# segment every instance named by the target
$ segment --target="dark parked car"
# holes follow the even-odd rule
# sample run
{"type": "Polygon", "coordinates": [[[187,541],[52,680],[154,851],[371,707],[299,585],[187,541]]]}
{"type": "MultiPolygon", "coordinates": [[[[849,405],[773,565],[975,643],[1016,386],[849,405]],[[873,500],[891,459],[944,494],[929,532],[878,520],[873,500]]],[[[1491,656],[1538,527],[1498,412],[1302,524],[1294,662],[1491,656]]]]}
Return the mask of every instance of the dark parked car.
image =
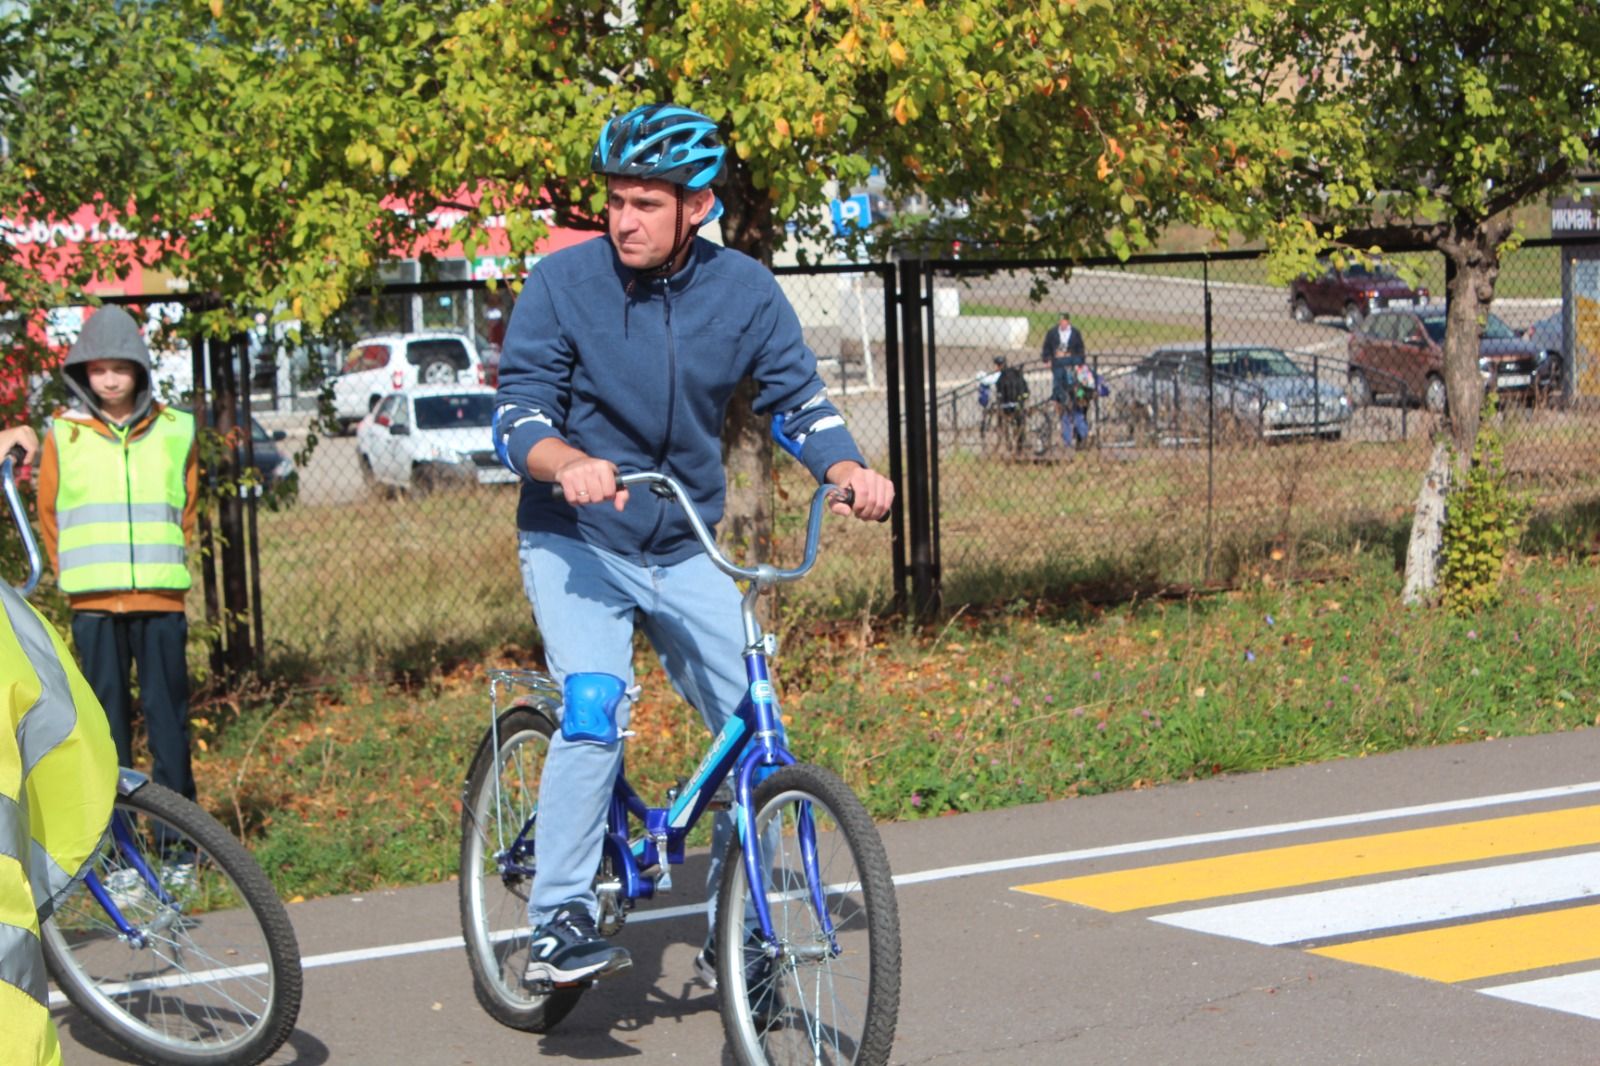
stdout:
{"type": "MultiPolygon", "coordinates": [[[[277,446],[287,438],[286,432],[280,429],[269,432],[263,428],[259,422],[251,418],[251,449],[262,487],[270,491],[279,483],[295,477],[296,472],[292,459],[277,446]]],[[[241,445],[237,450],[238,461],[243,464],[246,453],[241,445]]]]}
{"type": "MultiPolygon", "coordinates": [[[[1216,425],[1250,436],[1271,439],[1319,435],[1333,440],[1341,435],[1351,410],[1341,388],[1318,379],[1279,348],[1257,345],[1213,346],[1211,384],[1216,425]]],[[[1113,412],[1130,418],[1136,437],[1142,425],[1159,436],[1198,437],[1204,434],[1208,418],[1207,385],[1204,347],[1196,343],[1158,348],[1113,385],[1113,412]]]]}
{"type": "Polygon", "coordinates": [[[1291,285],[1289,301],[1292,316],[1298,321],[1309,322],[1319,315],[1337,315],[1343,318],[1346,326],[1353,331],[1366,316],[1379,309],[1424,306],[1430,301],[1427,288],[1413,288],[1386,264],[1350,263],[1341,268],[1327,262],[1320,273],[1296,279],[1291,285]]]}
{"type": "MultiPolygon", "coordinates": [[[[1443,346],[1446,329],[1446,311],[1442,305],[1434,309],[1386,311],[1373,314],[1348,339],[1349,378],[1347,388],[1353,405],[1369,404],[1379,395],[1391,395],[1404,402],[1418,402],[1431,411],[1444,411],[1446,404],[1443,364],[1443,346]]],[[[1561,354],[1515,334],[1501,319],[1490,313],[1480,333],[1479,368],[1486,387],[1505,395],[1530,401],[1540,394],[1560,393],[1561,354]]]]}

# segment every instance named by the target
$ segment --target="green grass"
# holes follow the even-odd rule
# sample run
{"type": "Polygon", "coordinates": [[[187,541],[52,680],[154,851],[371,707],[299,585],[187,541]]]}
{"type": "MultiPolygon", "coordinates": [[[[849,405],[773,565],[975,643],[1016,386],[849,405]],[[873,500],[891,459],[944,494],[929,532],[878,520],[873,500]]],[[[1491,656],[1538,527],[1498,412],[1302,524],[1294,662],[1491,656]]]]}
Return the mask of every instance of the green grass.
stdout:
{"type": "MultiPolygon", "coordinates": [[[[927,630],[880,626],[869,614],[826,622],[797,611],[781,627],[778,675],[793,749],[844,774],[879,819],[920,818],[1413,747],[1591,726],[1600,687],[1600,568],[1589,561],[1521,561],[1502,604],[1470,620],[1400,606],[1392,554],[1357,545],[1343,552],[1343,580],[1282,588],[1263,578],[1233,593],[1097,607],[1081,600],[1041,602],[1018,593],[1007,608],[959,615],[927,630]]],[[[199,707],[197,770],[202,801],[245,839],[288,897],[448,879],[456,871],[460,785],[488,714],[482,667],[470,665],[411,686],[344,686],[314,694],[277,693],[267,701],[199,707]]],[[[677,700],[651,655],[641,650],[636,663],[645,693],[634,714],[628,766],[636,785],[652,800],[693,767],[706,738],[694,712],[677,700]]],[[[493,660],[528,665],[535,656],[509,647],[493,660]]]]}
{"type": "MultiPolygon", "coordinates": [[[[941,576],[947,604],[987,603],[1040,588],[1067,592],[1079,587],[1138,589],[1239,579],[1265,567],[1279,577],[1323,572],[1322,555],[1364,538],[1388,539],[1408,518],[1430,447],[1418,421],[1410,441],[1220,447],[1210,470],[1200,448],[1145,448],[1087,453],[1070,461],[1008,462],[985,455],[973,430],[942,426],[939,495],[941,576]]],[[[510,642],[527,647],[536,641],[515,558],[513,492],[487,489],[412,499],[375,499],[325,508],[302,505],[260,515],[260,559],[268,676],[298,681],[356,676],[421,678],[510,642]]],[[[1532,498],[1539,544],[1559,548],[1586,544],[1600,522],[1583,504],[1600,496],[1600,436],[1583,414],[1506,412],[1506,465],[1514,486],[1532,498]]],[[[815,617],[884,610],[890,598],[890,550],[884,526],[830,522],[817,570],[808,581],[784,590],[782,603],[815,617]]],[[[778,466],[778,559],[795,560],[808,475],[788,463],[778,466]]]]}

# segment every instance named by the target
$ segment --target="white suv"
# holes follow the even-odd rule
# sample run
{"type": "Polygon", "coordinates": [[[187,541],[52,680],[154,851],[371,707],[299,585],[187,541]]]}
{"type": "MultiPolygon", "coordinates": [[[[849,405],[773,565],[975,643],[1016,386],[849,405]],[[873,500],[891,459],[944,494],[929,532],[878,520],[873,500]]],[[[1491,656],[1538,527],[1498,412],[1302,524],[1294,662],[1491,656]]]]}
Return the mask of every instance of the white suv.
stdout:
{"type": "Polygon", "coordinates": [[[482,385],[485,371],[473,339],[463,334],[445,331],[377,335],[358,341],[347,355],[332,388],[335,414],[347,428],[362,419],[385,397],[401,389],[419,385],[482,385]]]}

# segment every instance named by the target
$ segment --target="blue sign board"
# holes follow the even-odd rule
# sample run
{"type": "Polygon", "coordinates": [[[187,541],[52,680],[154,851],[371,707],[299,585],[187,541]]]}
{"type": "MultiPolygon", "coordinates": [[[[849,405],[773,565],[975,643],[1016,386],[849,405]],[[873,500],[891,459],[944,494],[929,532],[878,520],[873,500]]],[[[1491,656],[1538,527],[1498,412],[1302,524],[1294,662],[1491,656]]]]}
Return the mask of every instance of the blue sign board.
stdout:
{"type": "Polygon", "coordinates": [[[831,206],[835,232],[839,235],[843,236],[853,229],[864,229],[871,225],[872,215],[869,194],[861,193],[842,200],[836,199],[832,201],[831,206]]]}

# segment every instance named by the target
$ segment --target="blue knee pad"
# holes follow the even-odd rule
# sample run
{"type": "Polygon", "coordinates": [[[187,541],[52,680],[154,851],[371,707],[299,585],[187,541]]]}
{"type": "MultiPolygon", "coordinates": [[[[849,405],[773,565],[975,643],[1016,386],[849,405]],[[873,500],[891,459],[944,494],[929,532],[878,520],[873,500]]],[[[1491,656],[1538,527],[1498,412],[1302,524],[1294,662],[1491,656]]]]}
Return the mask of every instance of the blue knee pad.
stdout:
{"type": "Polygon", "coordinates": [[[619,736],[616,715],[618,705],[626,693],[626,686],[622,679],[606,673],[573,673],[567,675],[563,684],[564,708],[561,721],[561,731],[564,740],[609,745],[618,744],[619,736]]]}

